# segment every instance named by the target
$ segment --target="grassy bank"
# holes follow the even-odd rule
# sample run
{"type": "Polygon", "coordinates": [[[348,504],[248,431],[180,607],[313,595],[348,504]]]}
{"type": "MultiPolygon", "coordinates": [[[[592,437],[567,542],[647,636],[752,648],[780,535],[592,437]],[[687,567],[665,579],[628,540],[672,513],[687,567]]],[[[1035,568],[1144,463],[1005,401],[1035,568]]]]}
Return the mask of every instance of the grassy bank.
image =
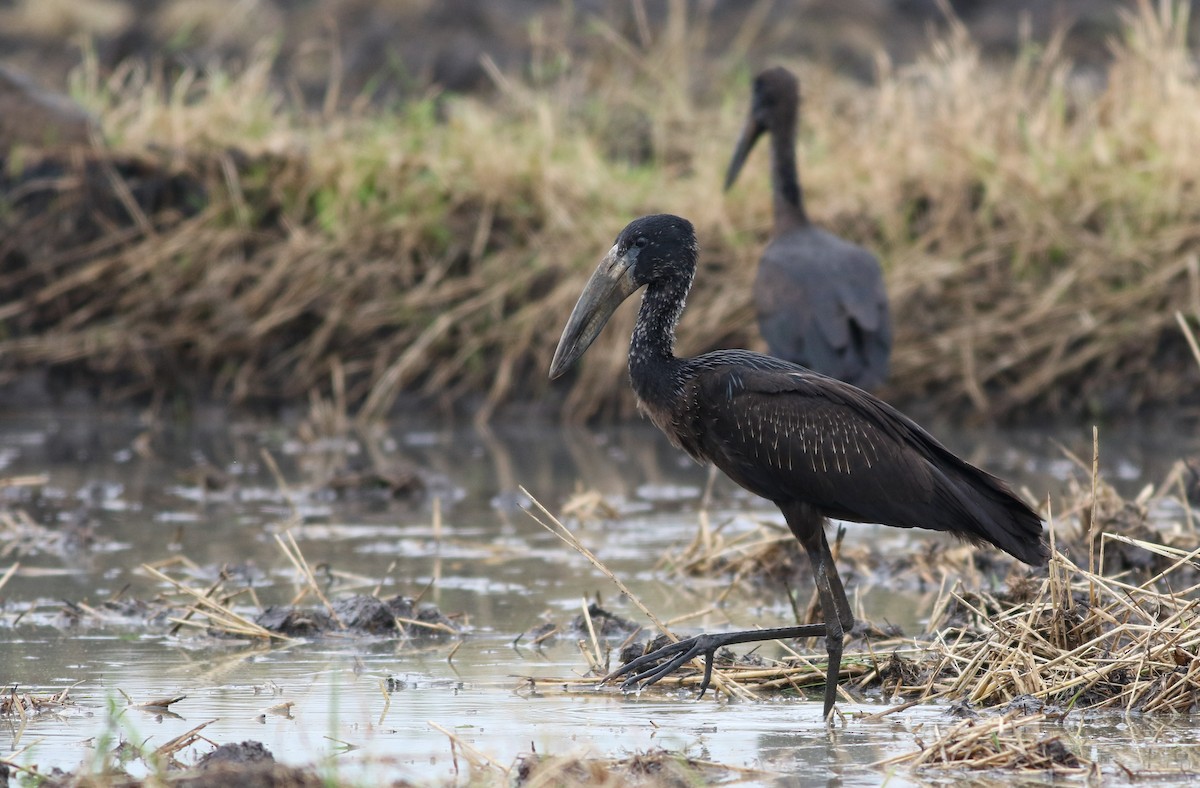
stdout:
{"type": "MultiPolygon", "coordinates": [[[[470,402],[485,417],[501,403],[539,401],[552,393],[544,374],[560,329],[592,265],[626,221],[641,213],[669,211],[692,219],[703,244],[703,266],[680,331],[683,351],[734,345],[760,347],[749,301],[751,279],[771,221],[765,164],[757,156],[730,195],[720,191],[722,173],[747,100],[746,35],[719,61],[693,57],[706,26],[679,5],[666,27],[637,42],[595,25],[606,54],[581,63],[567,46],[533,30],[534,66],[527,75],[494,73],[499,95],[488,101],[444,96],[382,109],[345,100],[332,77],[325,111],[303,109],[271,73],[272,57],[167,77],[133,66],[108,75],[87,64],[75,75],[74,94],[100,117],[109,148],[101,154],[11,155],[6,162],[0,248],[0,359],[6,374],[50,365],[99,372],[111,395],[176,392],[181,378],[199,394],[252,403],[332,393],[365,418],[385,414],[400,394],[415,393],[446,404],[470,402]]],[[[897,330],[893,377],[883,394],[895,402],[1001,419],[1053,413],[1108,414],[1195,400],[1199,375],[1174,314],[1200,315],[1200,85],[1180,13],[1145,6],[1129,20],[1106,74],[1079,75],[1050,41],[1011,63],[986,63],[961,29],[903,70],[881,62],[877,84],[867,88],[796,60],[803,87],[801,173],[816,220],[878,252],[886,270],[897,330]]],[[[570,383],[565,410],[572,418],[631,412],[623,358],[634,310],[624,309],[570,383]]]]}

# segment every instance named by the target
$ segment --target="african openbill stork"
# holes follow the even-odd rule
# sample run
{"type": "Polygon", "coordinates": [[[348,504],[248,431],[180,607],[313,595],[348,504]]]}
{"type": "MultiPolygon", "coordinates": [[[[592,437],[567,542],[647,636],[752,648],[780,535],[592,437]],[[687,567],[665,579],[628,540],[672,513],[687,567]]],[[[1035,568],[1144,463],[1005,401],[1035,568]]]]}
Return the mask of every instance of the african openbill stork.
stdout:
{"type": "Polygon", "coordinates": [[[627,663],[607,678],[627,675],[623,687],[651,684],[694,657],[705,655],[706,665],[700,695],[708,688],[715,651],[730,644],[785,638],[824,637],[828,656],[823,716],[828,719],[834,703],[844,636],[855,623],[822,526],[826,518],[946,531],[976,544],[990,543],[1030,565],[1043,565],[1049,556],[1039,516],[1001,480],[963,461],[899,411],[856,387],[789,362],[746,350],[718,350],[688,359],[674,356],[674,331],[695,274],[698,250],[692,223],[673,215],[651,215],[634,220],[622,231],[587,284],[568,321],[551,364],[550,377],[555,379],[584,354],[618,306],[639,288],[646,287],[629,349],[629,373],[640,407],[675,445],[702,463],[709,461],[742,487],[777,504],[811,562],[824,623],[696,636],[667,646],[627,663]]]}
{"type": "Polygon", "coordinates": [[[771,177],[774,219],[770,240],[762,255],[752,291],[759,327],[770,354],[865,389],[875,389],[887,379],[892,341],[888,301],[881,265],[872,253],[812,224],[807,214],[797,171],[795,142],[799,97],[797,77],[783,67],[765,70],[754,79],[751,107],[726,175],[725,189],[732,187],[752,147],[765,132],[771,139],[771,177]]]}

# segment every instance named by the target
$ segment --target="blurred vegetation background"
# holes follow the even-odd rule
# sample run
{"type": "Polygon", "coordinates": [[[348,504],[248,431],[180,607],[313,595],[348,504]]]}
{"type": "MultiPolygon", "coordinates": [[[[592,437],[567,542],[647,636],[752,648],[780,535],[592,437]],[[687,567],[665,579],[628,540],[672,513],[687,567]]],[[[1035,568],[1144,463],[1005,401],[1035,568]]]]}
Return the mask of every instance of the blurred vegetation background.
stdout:
{"type": "Polygon", "coordinates": [[[680,331],[685,353],[733,345],[761,348],[749,300],[754,269],[771,224],[765,153],[754,155],[738,187],[723,195],[720,183],[758,68],[780,62],[801,77],[800,167],[810,213],[819,223],[877,252],[885,267],[896,327],[893,375],[882,396],[912,411],[991,421],[1111,417],[1161,409],[1195,415],[1200,369],[1178,320],[1200,316],[1200,97],[1190,4],[1177,2],[830,1],[720,2],[249,2],[242,0],[30,0],[0,3],[0,64],[17,77],[0,83],[0,371],[9,399],[76,392],[185,407],[199,398],[256,406],[323,398],[363,420],[430,404],[483,419],[528,408],[578,419],[632,413],[624,366],[633,309],[624,309],[567,384],[551,387],[544,374],[559,332],[590,269],[628,219],[649,212],[678,212],[698,225],[703,265],[680,331]],[[41,91],[69,94],[66,105],[41,91]]]}

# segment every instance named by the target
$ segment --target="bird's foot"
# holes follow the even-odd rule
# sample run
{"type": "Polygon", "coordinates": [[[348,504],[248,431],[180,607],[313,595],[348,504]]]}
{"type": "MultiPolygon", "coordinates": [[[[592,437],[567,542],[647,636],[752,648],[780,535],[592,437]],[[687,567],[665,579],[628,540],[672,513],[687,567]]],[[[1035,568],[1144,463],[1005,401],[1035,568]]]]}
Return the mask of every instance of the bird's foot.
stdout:
{"type": "Polygon", "coordinates": [[[703,697],[711,682],[714,658],[717,650],[730,643],[729,638],[719,635],[703,634],[672,643],[628,662],[602,679],[601,684],[625,676],[620,688],[624,691],[644,688],[655,683],[692,659],[703,655],[705,659],[705,670],[699,689],[699,698],[703,697]]]}
{"type": "Polygon", "coordinates": [[[672,643],[629,661],[602,679],[601,684],[625,675],[621,688],[626,691],[650,686],[675,670],[689,660],[703,655],[705,659],[705,668],[699,691],[699,697],[703,697],[711,682],[715,655],[720,648],[737,644],[795,638],[824,637],[826,633],[826,624],[806,624],[797,626],[755,630],[749,630],[716,634],[703,634],[672,643]]]}

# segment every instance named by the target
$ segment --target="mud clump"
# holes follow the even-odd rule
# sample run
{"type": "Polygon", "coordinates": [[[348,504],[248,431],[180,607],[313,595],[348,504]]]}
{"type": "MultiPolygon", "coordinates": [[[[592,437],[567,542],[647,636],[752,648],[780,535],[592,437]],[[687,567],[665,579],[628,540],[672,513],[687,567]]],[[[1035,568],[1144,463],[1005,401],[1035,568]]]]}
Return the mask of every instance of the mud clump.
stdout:
{"type": "Polygon", "coordinates": [[[321,634],[335,628],[332,618],[326,610],[272,605],[255,619],[255,623],[271,631],[291,637],[307,637],[321,634]]]}
{"type": "Polygon", "coordinates": [[[528,642],[536,646],[555,640],[561,633],[575,636],[590,637],[593,630],[597,638],[628,638],[641,628],[637,623],[619,616],[603,608],[595,601],[588,606],[586,615],[580,613],[564,626],[552,621],[546,621],[527,630],[522,637],[528,642]]]}
{"type": "Polygon", "coordinates": [[[397,596],[385,601],[369,595],[356,595],[335,601],[331,610],[326,608],[302,608],[294,606],[270,606],[254,620],[256,624],[272,632],[292,637],[317,637],[337,632],[379,636],[400,635],[407,637],[430,639],[442,638],[457,634],[460,630],[453,620],[431,605],[418,608],[414,600],[397,596]]]}
{"type": "MultiPolygon", "coordinates": [[[[95,777],[84,767],[76,772],[68,773],[54,768],[37,784],[51,788],[72,788],[83,785],[124,785],[128,786],[157,785],[192,788],[223,788],[234,785],[246,788],[315,788],[328,784],[311,769],[304,769],[278,764],[269,750],[257,741],[245,741],[240,743],[220,745],[214,750],[198,759],[192,767],[175,766],[151,780],[143,781],[124,773],[108,774],[104,782],[98,784],[95,777]]],[[[0,771],[0,784],[5,784],[6,775],[0,771]]]]}
{"type": "Polygon", "coordinates": [[[195,776],[181,778],[177,780],[168,780],[167,784],[184,788],[226,788],[234,785],[246,788],[322,788],[329,783],[312,771],[276,764],[272,761],[259,764],[247,765],[232,763],[222,763],[195,776]]]}
{"type": "Polygon", "coordinates": [[[587,607],[587,617],[581,614],[572,619],[569,625],[569,631],[588,634],[589,630],[588,618],[592,627],[598,637],[626,637],[638,630],[639,625],[628,619],[622,618],[610,612],[593,602],[587,607]]]}
{"type": "Polygon", "coordinates": [[[415,467],[397,463],[387,467],[360,469],[346,468],[337,473],[328,481],[328,487],[338,498],[354,500],[392,500],[418,498],[427,492],[428,484],[424,476],[415,467]]]}
{"type": "Polygon", "coordinates": [[[882,684],[914,685],[923,678],[924,669],[917,661],[906,658],[897,653],[893,652],[878,670],[878,680],[882,684]]]}
{"type": "Polygon", "coordinates": [[[274,755],[259,742],[255,741],[245,741],[240,743],[219,745],[216,749],[200,758],[196,764],[197,768],[206,770],[212,768],[218,767],[223,764],[237,764],[241,765],[266,763],[271,764],[275,763],[274,755]]]}
{"type": "Polygon", "coordinates": [[[1042,766],[1046,762],[1058,766],[1074,769],[1082,768],[1085,764],[1079,757],[1069,750],[1063,742],[1057,738],[1040,741],[1033,749],[1035,757],[1033,763],[1038,766],[1042,766]]]}
{"type": "MultiPolygon", "coordinates": [[[[376,597],[364,595],[355,596],[335,602],[334,607],[338,617],[348,629],[365,631],[374,634],[387,634],[397,630],[396,616],[401,615],[407,618],[411,612],[411,604],[407,605],[407,609],[394,613],[389,605],[376,597]]],[[[408,602],[397,597],[391,602],[408,602]]],[[[402,608],[406,606],[397,605],[402,608]]]]}
{"type": "Polygon", "coordinates": [[[624,785],[689,786],[719,782],[718,777],[725,776],[713,764],[693,759],[676,752],[658,749],[635,754],[619,759],[585,759],[574,756],[545,756],[534,753],[521,756],[512,769],[510,784],[514,786],[567,785],[624,785]]]}

